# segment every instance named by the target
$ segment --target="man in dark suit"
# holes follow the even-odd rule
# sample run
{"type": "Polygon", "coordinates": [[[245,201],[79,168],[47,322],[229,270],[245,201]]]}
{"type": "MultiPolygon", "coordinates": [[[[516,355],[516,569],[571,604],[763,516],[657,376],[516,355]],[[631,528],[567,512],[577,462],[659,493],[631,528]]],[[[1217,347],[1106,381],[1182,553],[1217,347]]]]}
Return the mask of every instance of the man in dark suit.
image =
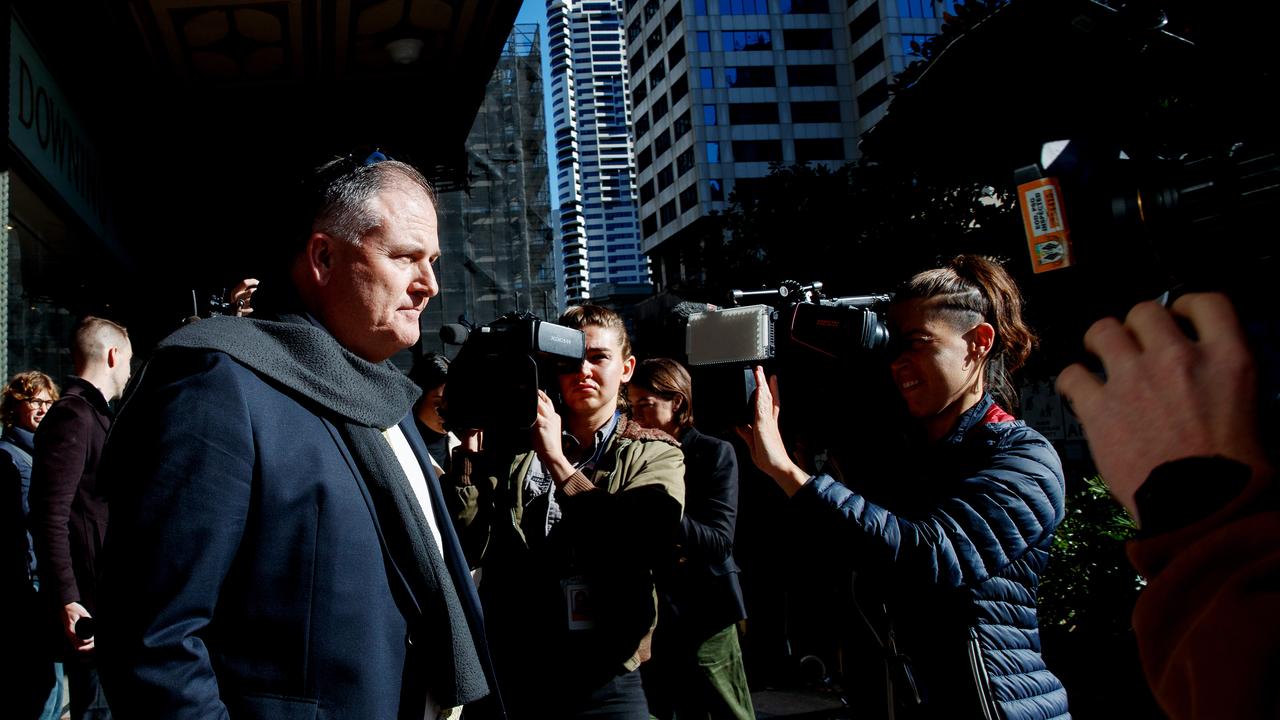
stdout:
{"type": "Polygon", "coordinates": [[[42,589],[53,601],[61,628],[72,651],[66,665],[73,719],[110,717],[98,683],[93,657],[94,639],[90,626],[97,611],[96,559],[107,528],[107,506],[97,474],[101,452],[113,417],[108,403],[120,397],[130,377],[131,344],[125,328],[108,320],[88,316],[77,326],[71,350],[75,374],[67,379],[65,393],[48,411],[35,436],[29,504],[34,543],[41,574],[42,589]]]}
{"type": "Polygon", "coordinates": [[[122,410],[104,459],[104,478],[111,483],[113,520],[104,555],[101,648],[107,695],[123,715],[182,718],[444,718],[490,692],[480,607],[437,483],[409,411],[419,392],[387,359],[419,340],[419,315],[439,289],[433,268],[439,254],[434,194],[417,170],[376,153],[363,163],[339,159],[316,173],[311,204],[288,263],[288,279],[263,279],[252,318],[218,317],[189,324],[161,343],[122,410]]]}

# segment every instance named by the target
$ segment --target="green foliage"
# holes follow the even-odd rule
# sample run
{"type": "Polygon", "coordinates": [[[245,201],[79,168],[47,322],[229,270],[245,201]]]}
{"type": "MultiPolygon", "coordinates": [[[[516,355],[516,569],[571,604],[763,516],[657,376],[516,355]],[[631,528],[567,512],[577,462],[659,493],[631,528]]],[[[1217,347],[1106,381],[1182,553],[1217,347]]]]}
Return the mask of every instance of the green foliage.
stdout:
{"type": "Polygon", "coordinates": [[[869,163],[849,163],[835,170],[819,165],[774,166],[766,178],[730,195],[730,207],[723,218],[727,236],[714,240],[717,277],[732,278],[737,288],[776,286],[781,280],[824,281],[834,291],[862,292],[879,289],[923,267],[931,266],[936,258],[968,250],[998,255],[1024,252],[1011,189],[978,179],[900,171],[869,163]]]}
{"type": "Polygon", "coordinates": [[[940,32],[930,37],[923,43],[912,42],[911,47],[913,52],[922,58],[911,63],[893,79],[895,88],[911,85],[927,67],[929,63],[940,55],[950,43],[961,36],[1001,7],[1008,4],[1008,0],[967,0],[955,4],[955,15],[945,15],[940,32]]]}
{"type": "Polygon", "coordinates": [[[1131,608],[1144,582],[1130,566],[1124,553],[1124,545],[1135,533],[1136,527],[1121,507],[1113,501],[1100,476],[1087,479],[1069,491],[1066,501],[1066,517],[1055,534],[1049,565],[1042,579],[1038,608],[1042,626],[1047,628],[1058,627],[1067,632],[1119,636],[1129,632],[1131,608]]]}

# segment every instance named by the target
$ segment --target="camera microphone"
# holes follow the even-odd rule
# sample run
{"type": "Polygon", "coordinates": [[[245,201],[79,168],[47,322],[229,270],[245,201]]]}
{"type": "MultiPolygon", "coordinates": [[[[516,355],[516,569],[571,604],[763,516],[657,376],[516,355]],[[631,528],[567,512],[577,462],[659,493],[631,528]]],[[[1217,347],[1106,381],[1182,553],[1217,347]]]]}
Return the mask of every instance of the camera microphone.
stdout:
{"type": "Polygon", "coordinates": [[[82,640],[89,640],[94,637],[96,629],[96,621],[91,617],[86,616],[81,618],[75,622],[73,629],[76,636],[82,640]]]}
{"type": "Polygon", "coordinates": [[[465,325],[459,324],[443,324],[439,331],[441,340],[446,344],[455,345],[462,345],[468,338],[470,331],[465,325]]]}

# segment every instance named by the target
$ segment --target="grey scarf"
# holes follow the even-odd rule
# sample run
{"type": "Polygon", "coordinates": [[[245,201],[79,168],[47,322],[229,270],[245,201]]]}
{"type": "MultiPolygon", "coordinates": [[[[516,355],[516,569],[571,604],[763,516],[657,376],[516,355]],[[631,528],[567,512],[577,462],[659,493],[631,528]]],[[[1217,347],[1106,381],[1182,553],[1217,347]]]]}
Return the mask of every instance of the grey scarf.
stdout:
{"type": "Polygon", "coordinates": [[[488,687],[459,597],[426,518],[395,455],[381,433],[405,418],[421,391],[389,362],[373,364],[344,349],[330,334],[304,315],[282,314],[275,320],[217,317],[195,322],[178,330],[159,344],[157,353],[173,347],[220,351],[284,387],[287,391],[336,424],[371,495],[393,561],[407,579],[414,607],[408,621],[412,641],[406,666],[431,668],[419,678],[433,699],[444,707],[463,705],[487,695],[488,687]]]}

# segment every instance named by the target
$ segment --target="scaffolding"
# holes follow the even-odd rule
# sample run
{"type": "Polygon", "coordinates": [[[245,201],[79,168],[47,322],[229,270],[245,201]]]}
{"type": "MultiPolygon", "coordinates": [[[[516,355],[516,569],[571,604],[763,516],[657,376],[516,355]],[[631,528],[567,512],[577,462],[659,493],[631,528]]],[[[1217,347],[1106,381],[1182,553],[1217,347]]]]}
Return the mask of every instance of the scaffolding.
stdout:
{"type": "MultiPolygon", "coordinates": [[[[560,309],[559,286],[556,279],[554,231],[550,221],[551,208],[546,143],[539,25],[515,25],[503,50],[466,143],[467,189],[442,195],[440,199],[442,261],[438,270],[442,294],[429,305],[425,329],[438,328],[440,323],[456,323],[461,315],[482,325],[509,311],[528,311],[544,319],[555,319],[560,309]]],[[[452,353],[433,333],[424,332],[421,350],[452,353]]]]}

